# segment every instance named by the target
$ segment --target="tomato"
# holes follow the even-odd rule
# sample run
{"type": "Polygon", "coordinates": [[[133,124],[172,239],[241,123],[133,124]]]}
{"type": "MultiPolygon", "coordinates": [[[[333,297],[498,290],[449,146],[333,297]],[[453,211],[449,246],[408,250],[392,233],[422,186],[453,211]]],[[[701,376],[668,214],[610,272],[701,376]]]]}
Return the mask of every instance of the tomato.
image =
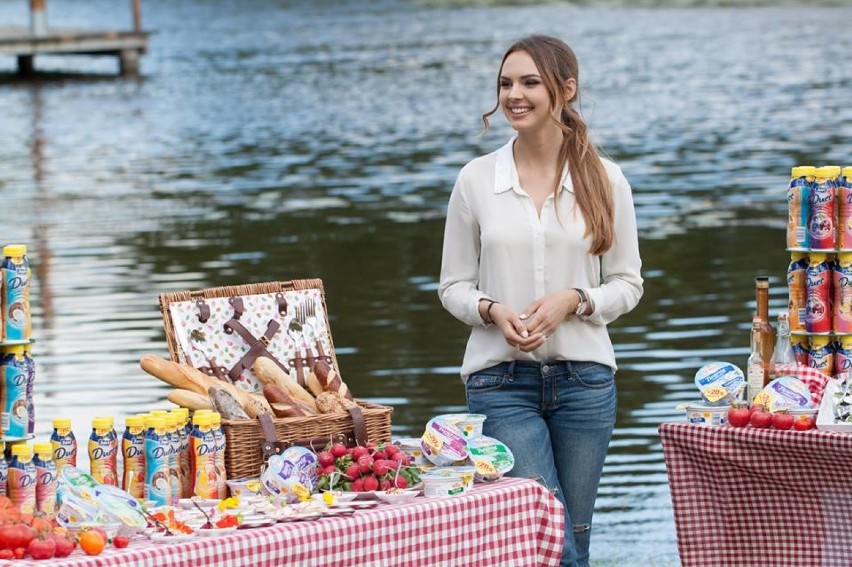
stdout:
{"type": "Polygon", "coordinates": [[[106,541],[102,534],[93,530],[81,532],[78,537],[81,549],[88,555],[99,555],[103,550],[106,544],[106,541]]]}
{"type": "Polygon", "coordinates": [[[813,417],[803,415],[796,419],[793,424],[794,429],[800,431],[804,431],[812,429],[815,427],[815,421],[813,417]]]}
{"type": "Polygon", "coordinates": [[[0,527],[0,549],[9,549],[26,548],[36,535],[35,531],[23,524],[9,524],[0,527]]]}
{"type": "Polygon", "coordinates": [[[56,543],[52,538],[48,537],[43,539],[41,538],[33,539],[28,545],[27,550],[30,556],[34,559],[40,560],[41,559],[49,559],[54,557],[56,550],[56,543]]]}
{"type": "Polygon", "coordinates": [[[0,550],[0,560],[9,560],[14,558],[14,554],[12,550],[10,549],[4,549],[0,550]]]}
{"type": "Polygon", "coordinates": [[[22,559],[26,557],[26,552],[27,554],[26,548],[20,547],[14,549],[13,554],[14,558],[17,559],[22,559]]]}
{"type": "Polygon", "coordinates": [[[772,415],[772,426],[777,429],[782,430],[788,430],[792,427],[794,422],[794,418],[791,414],[787,413],[777,413],[772,415]]]}
{"type": "Polygon", "coordinates": [[[750,420],[751,425],[757,428],[769,428],[772,423],[772,414],[767,411],[761,409],[756,411],[751,415],[750,420]]]}
{"type": "Polygon", "coordinates": [[[125,536],[116,536],[113,540],[114,547],[119,548],[126,548],[129,544],[129,538],[125,536]]]}
{"type": "Polygon", "coordinates": [[[746,427],[749,423],[751,413],[748,408],[744,406],[735,407],[728,410],[728,414],[727,415],[729,424],[735,427],[746,427]]]}
{"type": "Polygon", "coordinates": [[[749,409],[750,414],[760,410],[764,410],[765,406],[761,404],[752,404],[749,409]]]}
{"type": "Polygon", "coordinates": [[[55,557],[60,558],[66,557],[70,555],[76,547],[76,541],[66,536],[54,532],[51,537],[53,538],[56,547],[55,552],[55,557]]]}

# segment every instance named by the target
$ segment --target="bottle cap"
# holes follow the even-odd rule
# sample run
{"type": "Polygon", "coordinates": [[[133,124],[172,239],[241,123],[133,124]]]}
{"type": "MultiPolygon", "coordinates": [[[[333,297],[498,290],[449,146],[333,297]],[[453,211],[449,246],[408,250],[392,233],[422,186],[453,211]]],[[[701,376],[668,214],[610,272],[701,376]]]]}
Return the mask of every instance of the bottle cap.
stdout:
{"type": "Polygon", "coordinates": [[[23,357],[24,349],[23,345],[11,345],[2,347],[2,351],[8,354],[19,355],[19,357],[23,357]]]}
{"type": "Polygon", "coordinates": [[[852,252],[842,252],[837,254],[838,263],[839,262],[842,264],[847,264],[852,263],[852,252]]]}
{"type": "Polygon", "coordinates": [[[795,252],[791,252],[791,260],[794,262],[802,259],[806,257],[808,253],[797,251],[795,252]]]}
{"type": "Polygon", "coordinates": [[[135,416],[130,416],[126,417],[125,422],[126,427],[131,427],[135,428],[144,427],[145,423],[144,417],[137,415],[133,415],[135,416]]]}
{"type": "Polygon", "coordinates": [[[820,348],[825,346],[829,344],[830,340],[829,336],[823,335],[812,335],[810,340],[811,344],[811,348],[820,348]]]}
{"type": "Polygon", "coordinates": [[[165,426],[168,431],[174,431],[178,424],[178,415],[171,413],[167,413],[164,417],[165,422],[165,426]]]}
{"type": "Polygon", "coordinates": [[[3,254],[7,257],[19,257],[23,256],[27,253],[27,249],[26,245],[6,245],[3,249],[3,254]]]}
{"type": "Polygon", "coordinates": [[[147,425],[149,429],[152,428],[157,430],[161,430],[165,429],[165,418],[162,416],[158,416],[154,415],[156,416],[152,416],[146,420],[147,425]]]}
{"type": "Polygon", "coordinates": [[[842,169],[842,175],[848,179],[846,180],[852,180],[852,171],[852,167],[848,166],[842,169]]]}
{"type": "Polygon", "coordinates": [[[217,412],[212,412],[211,417],[212,415],[212,418],[211,425],[216,426],[217,426],[221,425],[222,417],[221,419],[221,414],[217,412]]]}
{"type": "Polygon", "coordinates": [[[791,178],[797,178],[801,177],[814,176],[816,167],[812,166],[796,166],[791,168],[791,178]]]}
{"type": "Polygon", "coordinates": [[[111,429],[111,420],[106,417],[101,416],[93,418],[92,423],[92,427],[95,429],[111,429]]]}
{"type": "Polygon", "coordinates": [[[817,178],[828,179],[832,179],[838,177],[840,174],[841,170],[840,166],[824,166],[816,168],[815,174],[817,178]]]}
{"type": "Polygon", "coordinates": [[[25,461],[31,459],[33,455],[32,449],[29,444],[23,443],[17,443],[12,446],[11,452],[13,456],[17,456],[21,460],[25,461]]]}
{"type": "Polygon", "coordinates": [[[193,417],[193,424],[197,426],[208,426],[212,424],[212,412],[208,412],[204,413],[196,411],[193,417]]]}
{"type": "Polygon", "coordinates": [[[47,456],[52,457],[53,453],[53,447],[51,443],[35,443],[33,446],[34,454],[41,456],[47,456]]]}
{"type": "Polygon", "coordinates": [[[57,429],[71,429],[71,418],[57,418],[52,421],[53,427],[57,429]]]}
{"type": "Polygon", "coordinates": [[[817,263],[821,263],[825,261],[828,255],[824,253],[811,253],[809,256],[809,263],[812,264],[817,263]]]}

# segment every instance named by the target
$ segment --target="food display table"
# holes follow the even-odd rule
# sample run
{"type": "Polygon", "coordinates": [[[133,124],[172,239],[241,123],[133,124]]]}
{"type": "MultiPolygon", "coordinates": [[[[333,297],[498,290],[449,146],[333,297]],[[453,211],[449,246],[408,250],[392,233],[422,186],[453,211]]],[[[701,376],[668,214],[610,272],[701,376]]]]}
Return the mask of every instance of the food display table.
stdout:
{"type": "Polygon", "coordinates": [[[805,431],[701,426],[679,423],[664,423],[659,428],[671,492],[680,558],[684,566],[844,566],[852,565],[852,434],[814,430],[805,431]]]}
{"type": "Polygon", "coordinates": [[[533,565],[537,566],[558,565],[564,536],[562,504],[540,484],[532,480],[504,478],[493,483],[478,485],[467,495],[447,498],[416,498],[405,504],[381,504],[375,508],[360,510],[349,516],[333,516],[311,521],[285,522],[262,528],[241,530],[215,538],[198,538],[183,543],[157,544],[135,538],[127,549],[119,550],[110,546],[99,556],[87,557],[78,550],[68,558],[45,561],[14,561],[13,565],[50,565],[54,567],[113,566],[127,565],[152,567],[218,565],[229,566],[280,566],[409,565],[426,566],[533,565]]]}

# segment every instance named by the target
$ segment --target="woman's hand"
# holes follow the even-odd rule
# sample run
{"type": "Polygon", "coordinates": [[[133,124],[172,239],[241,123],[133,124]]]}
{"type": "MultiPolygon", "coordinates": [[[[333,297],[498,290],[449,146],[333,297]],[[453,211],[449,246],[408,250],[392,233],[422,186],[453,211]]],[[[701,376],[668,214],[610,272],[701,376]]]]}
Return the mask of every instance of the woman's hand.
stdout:
{"type": "Polygon", "coordinates": [[[543,341],[539,336],[534,336],[529,333],[524,323],[518,314],[512,309],[500,303],[494,303],[491,308],[491,320],[502,332],[507,343],[514,348],[517,348],[524,352],[529,352],[539,347],[543,341]]]}
{"type": "Polygon", "coordinates": [[[573,313],[580,301],[579,293],[572,289],[566,289],[546,295],[538,299],[525,309],[519,318],[523,320],[526,329],[531,337],[537,336],[542,338],[536,348],[545,341],[547,337],[553,334],[569,313],[573,313]]]}

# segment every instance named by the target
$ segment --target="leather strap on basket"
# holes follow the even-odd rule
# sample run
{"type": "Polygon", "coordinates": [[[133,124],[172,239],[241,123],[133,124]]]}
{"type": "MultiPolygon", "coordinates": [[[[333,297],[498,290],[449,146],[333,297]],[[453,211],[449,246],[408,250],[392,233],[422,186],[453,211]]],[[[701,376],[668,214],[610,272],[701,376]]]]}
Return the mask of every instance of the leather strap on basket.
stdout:
{"type": "Polygon", "coordinates": [[[206,303],[203,298],[199,298],[201,299],[196,300],[196,305],[199,311],[198,315],[198,319],[201,323],[205,323],[209,320],[211,312],[210,313],[210,308],[206,303]]]}
{"type": "Polygon", "coordinates": [[[279,441],[277,435],[272,417],[268,414],[262,414],[258,417],[263,433],[263,439],[261,443],[262,461],[266,462],[270,456],[281,453],[290,446],[301,446],[309,448],[316,452],[320,451],[330,442],[339,442],[351,447],[357,445],[365,446],[368,441],[365,420],[360,406],[348,408],[348,410],[353,420],[354,430],[341,432],[328,436],[321,436],[310,439],[279,441]]]}
{"type": "Polygon", "coordinates": [[[229,334],[236,332],[250,347],[249,351],[240,359],[228,373],[229,377],[235,381],[241,376],[246,369],[250,368],[256,359],[261,356],[266,356],[276,363],[281,369],[288,373],[288,369],[278,361],[276,357],[269,351],[267,347],[271,340],[280,328],[280,324],[274,320],[269,321],[266,332],[260,339],[255,338],[235,317],[224,324],[225,332],[229,334]]]}

